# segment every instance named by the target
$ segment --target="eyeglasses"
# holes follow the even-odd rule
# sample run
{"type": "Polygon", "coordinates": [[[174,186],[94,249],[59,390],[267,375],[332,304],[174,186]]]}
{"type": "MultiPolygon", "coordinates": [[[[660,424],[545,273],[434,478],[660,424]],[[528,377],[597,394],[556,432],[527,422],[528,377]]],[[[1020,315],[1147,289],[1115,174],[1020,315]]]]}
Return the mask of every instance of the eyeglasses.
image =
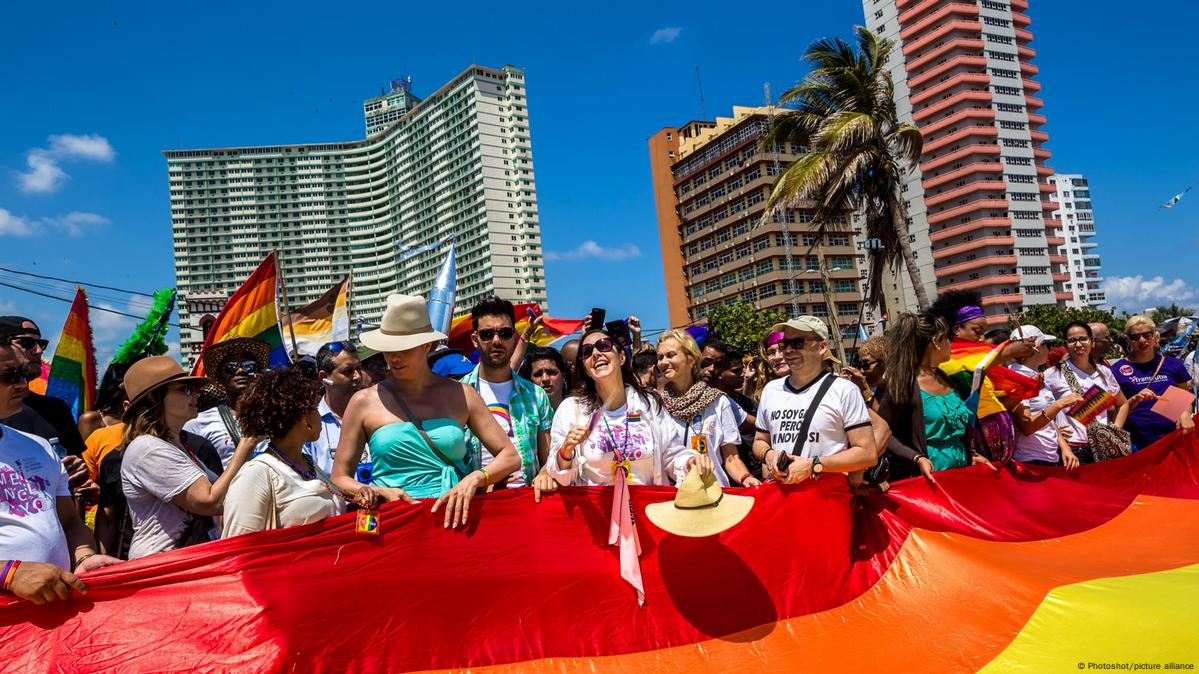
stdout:
{"type": "Polygon", "coordinates": [[[9,385],[16,385],[20,383],[25,383],[31,379],[29,369],[22,366],[14,366],[6,369],[0,372],[0,382],[9,385]]]}
{"type": "Polygon", "coordinates": [[[1150,332],[1132,333],[1127,333],[1128,339],[1134,341],[1149,340],[1157,334],[1151,330],[1150,332]]]}
{"type": "Polygon", "coordinates": [[[1066,343],[1070,345],[1087,343],[1091,341],[1091,337],[1075,337],[1073,338],[1067,338],[1066,343]]]}
{"type": "Polygon", "coordinates": [[[478,330],[476,333],[481,341],[486,342],[492,341],[497,334],[500,339],[506,341],[512,339],[515,335],[515,328],[507,327],[497,329],[487,328],[478,330]]]}
{"type": "Polygon", "coordinates": [[[257,360],[246,360],[242,361],[231,361],[224,363],[223,368],[224,375],[234,375],[240,370],[244,370],[246,374],[252,376],[257,373],[259,368],[257,360]]]}
{"type": "Polygon", "coordinates": [[[14,343],[23,349],[27,350],[32,349],[37,346],[44,350],[47,348],[49,342],[45,339],[38,338],[27,336],[20,336],[10,338],[10,343],[14,343]]]}
{"type": "Polygon", "coordinates": [[[579,350],[579,356],[584,360],[590,358],[596,350],[605,354],[612,352],[614,348],[614,343],[612,339],[608,338],[601,338],[595,342],[582,345],[579,350]]]}
{"type": "Polygon", "coordinates": [[[170,385],[173,390],[180,392],[188,396],[198,395],[202,389],[202,385],[194,381],[190,381],[170,385]]]}
{"type": "Polygon", "coordinates": [[[821,340],[799,336],[801,337],[786,338],[778,342],[783,349],[790,348],[796,350],[801,350],[809,343],[815,343],[821,340]]]}

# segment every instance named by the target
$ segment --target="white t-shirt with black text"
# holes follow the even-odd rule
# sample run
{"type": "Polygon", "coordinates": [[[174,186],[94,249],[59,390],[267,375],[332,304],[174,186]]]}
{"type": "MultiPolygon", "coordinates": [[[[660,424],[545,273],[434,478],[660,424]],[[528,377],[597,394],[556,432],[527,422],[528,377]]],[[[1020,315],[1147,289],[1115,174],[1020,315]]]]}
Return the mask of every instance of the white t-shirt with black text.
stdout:
{"type": "Polygon", "coordinates": [[[763,391],[756,420],[756,429],[769,433],[771,448],[793,454],[806,413],[814,414],[801,455],[805,457],[826,456],[846,450],[848,446],[847,432],[871,424],[869,414],[861,391],[846,379],[836,377],[814,412],[809,411],[814,398],[824,379],[834,375],[826,374],[818,377],[798,391],[790,386],[788,376],[768,382],[763,391]]]}
{"type": "Polygon", "coordinates": [[[43,439],[0,424],[0,559],[50,563],[65,569],[70,569],[70,558],[65,535],[57,513],[57,497],[71,497],[67,473],[49,444],[43,439]]]}

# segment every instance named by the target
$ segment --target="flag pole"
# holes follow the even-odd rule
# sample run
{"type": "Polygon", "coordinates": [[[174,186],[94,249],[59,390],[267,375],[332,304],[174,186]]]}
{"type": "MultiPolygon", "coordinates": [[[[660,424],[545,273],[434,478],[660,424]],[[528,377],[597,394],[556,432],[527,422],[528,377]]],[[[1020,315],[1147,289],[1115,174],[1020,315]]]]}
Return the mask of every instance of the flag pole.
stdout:
{"type": "Polygon", "coordinates": [[[286,320],[292,345],[291,360],[295,361],[299,355],[296,337],[295,338],[294,327],[290,317],[290,310],[288,302],[282,266],[280,258],[276,250],[272,248],[272,255],[276,257],[277,273],[283,306],[283,310],[284,320],[286,320]]]}

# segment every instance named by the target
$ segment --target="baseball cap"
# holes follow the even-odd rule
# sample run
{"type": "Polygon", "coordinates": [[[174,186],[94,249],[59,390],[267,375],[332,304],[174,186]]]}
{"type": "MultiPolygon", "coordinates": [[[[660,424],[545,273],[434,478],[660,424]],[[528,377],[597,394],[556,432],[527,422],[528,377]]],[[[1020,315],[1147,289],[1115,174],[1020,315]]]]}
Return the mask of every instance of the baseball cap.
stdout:
{"type": "Polygon", "coordinates": [[[474,369],[475,365],[457,349],[446,348],[437,350],[430,354],[428,358],[432,372],[437,375],[450,378],[456,378],[461,377],[469,373],[474,369]]]}
{"type": "Polygon", "coordinates": [[[33,321],[27,318],[19,316],[0,316],[0,335],[7,336],[23,335],[33,333],[40,336],[40,330],[33,321]],[[22,325],[27,322],[34,325],[34,329],[27,328],[22,325]]]}
{"type": "Polygon", "coordinates": [[[782,332],[786,328],[790,328],[797,331],[816,333],[822,340],[827,340],[829,336],[829,332],[825,323],[819,319],[813,316],[800,316],[781,323],[776,324],[771,328],[771,332],[782,332]]]}
{"type": "Polygon", "coordinates": [[[1047,335],[1037,327],[1032,325],[1023,325],[1016,329],[1011,334],[1011,339],[1016,340],[1022,340],[1035,339],[1035,344],[1039,346],[1048,342],[1052,342],[1057,341],[1057,337],[1051,335],[1047,335]]]}

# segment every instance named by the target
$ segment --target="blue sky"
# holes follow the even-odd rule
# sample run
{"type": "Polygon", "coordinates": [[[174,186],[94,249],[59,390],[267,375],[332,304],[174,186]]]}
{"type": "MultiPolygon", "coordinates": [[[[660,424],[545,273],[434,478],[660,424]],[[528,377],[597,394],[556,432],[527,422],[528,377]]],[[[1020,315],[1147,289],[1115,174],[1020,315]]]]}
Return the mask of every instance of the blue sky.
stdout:
{"type": "MultiPolygon", "coordinates": [[[[694,67],[701,67],[708,117],[763,100],[763,82],[780,91],[804,74],[799,57],[814,38],[849,34],[852,25],[864,22],[860,1],[744,6],[726,3],[526,3],[498,14],[495,3],[263,3],[24,3],[5,7],[0,27],[0,83],[0,266],[150,292],[174,284],[164,149],[355,139],[362,135],[361,102],[392,78],[412,74],[417,94],[427,94],[473,62],[494,66],[513,63],[526,69],[544,248],[568,259],[546,262],[552,314],[581,317],[594,304],[606,305],[612,315],[638,313],[647,329],[667,326],[646,140],[658,128],[701,117],[694,67]]],[[[1199,189],[1170,211],[1157,206],[1199,178],[1199,79],[1194,68],[1193,29],[1199,21],[1199,2],[1033,2],[1030,11],[1055,170],[1086,173],[1091,180],[1104,272],[1121,307],[1136,308],[1170,300],[1199,304],[1199,272],[1193,262],[1199,242],[1199,189]]],[[[67,305],[0,286],[0,311],[32,314],[51,338],[60,330],[67,305]]],[[[94,313],[102,363],[135,322],[94,313]]],[[[139,314],[144,306],[119,293],[95,291],[92,302],[139,314]]]]}

